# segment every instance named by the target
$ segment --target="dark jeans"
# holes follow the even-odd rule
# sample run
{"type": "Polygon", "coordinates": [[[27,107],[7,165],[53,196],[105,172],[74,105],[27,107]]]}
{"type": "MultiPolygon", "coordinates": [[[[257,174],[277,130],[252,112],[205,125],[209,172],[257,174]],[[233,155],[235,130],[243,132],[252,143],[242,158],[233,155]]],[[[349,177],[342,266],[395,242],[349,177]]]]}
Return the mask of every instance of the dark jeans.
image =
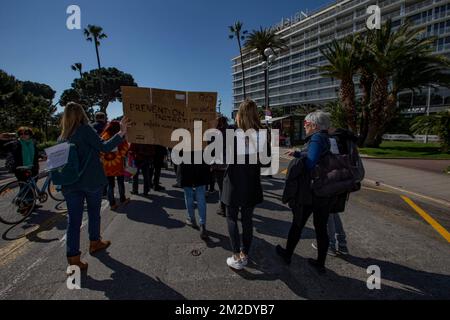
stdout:
{"type": "Polygon", "coordinates": [[[253,236],[253,225],[252,220],[254,207],[249,208],[237,207],[233,207],[227,206],[226,209],[228,229],[232,247],[233,253],[236,254],[240,253],[241,251],[248,256],[253,236]],[[237,222],[238,218],[239,210],[241,211],[242,221],[242,247],[241,244],[238,226],[237,222]]]}
{"type": "Polygon", "coordinates": [[[313,202],[311,206],[306,206],[295,208],[293,209],[294,217],[289,233],[286,248],[287,254],[291,257],[301,237],[302,231],[309,217],[313,214],[313,222],[316,235],[318,251],[318,263],[323,266],[324,266],[329,244],[329,239],[327,229],[327,224],[329,216],[332,199],[326,198],[321,198],[313,197],[313,202]]]}
{"type": "Polygon", "coordinates": [[[100,226],[101,220],[100,215],[103,186],[98,188],[98,190],[92,191],[82,190],[69,192],[64,194],[68,211],[68,219],[66,248],[68,257],[77,256],[81,254],[80,249],[80,230],[82,222],[85,200],[87,204],[88,218],[88,229],[90,241],[96,241],[100,239],[100,226]]]}
{"type": "Polygon", "coordinates": [[[117,179],[117,183],[119,192],[120,202],[124,202],[126,198],[125,195],[125,191],[124,176],[116,176],[118,177],[110,176],[112,177],[107,177],[108,181],[108,198],[110,206],[111,206],[116,204],[114,192],[116,177],[117,179]]]}
{"type": "Polygon", "coordinates": [[[153,184],[153,186],[157,186],[160,184],[161,168],[160,163],[156,165],[150,165],[149,174],[149,178],[150,184],[153,184]]]}
{"type": "Polygon", "coordinates": [[[135,175],[133,177],[133,182],[132,186],[133,192],[138,193],[139,179],[139,174],[142,173],[144,182],[144,193],[148,193],[150,190],[150,182],[149,184],[150,178],[149,174],[150,168],[150,162],[149,160],[145,160],[143,161],[136,161],[137,171],[135,175]]]}
{"type": "Polygon", "coordinates": [[[219,199],[220,207],[224,212],[225,210],[225,204],[220,200],[221,198],[222,193],[223,189],[223,182],[224,178],[225,170],[214,170],[213,173],[214,176],[219,188],[219,199]]]}
{"type": "Polygon", "coordinates": [[[208,191],[214,191],[215,189],[215,183],[216,181],[215,176],[214,174],[210,174],[209,184],[209,188],[208,191]]]}

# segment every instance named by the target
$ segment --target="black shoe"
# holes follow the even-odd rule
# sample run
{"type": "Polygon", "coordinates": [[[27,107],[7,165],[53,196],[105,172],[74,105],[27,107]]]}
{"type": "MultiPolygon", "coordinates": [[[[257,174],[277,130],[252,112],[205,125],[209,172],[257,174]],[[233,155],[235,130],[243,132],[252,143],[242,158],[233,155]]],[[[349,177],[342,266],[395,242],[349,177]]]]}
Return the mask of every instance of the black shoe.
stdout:
{"type": "Polygon", "coordinates": [[[155,185],[154,190],[157,191],[164,191],[165,189],[166,188],[160,185],[155,185]]]}
{"type": "Polygon", "coordinates": [[[205,225],[204,224],[200,226],[200,238],[203,240],[207,240],[208,238],[208,236],[205,225]]]}
{"type": "Polygon", "coordinates": [[[291,261],[291,257],[289,257],[285,249],[283,248],[279,245],[277,245],[276,248],[276,252],[283,260],[287,265],[290,265],[291,261]]]}
{"type": "Polygon", "coordinates": [[[324,274],[326,273],[326,269],[323,265],[319,264],[317,260],[315,259],[310,258],[309,257],[308,262],[319,274],[324,274]]]}
{"type": "Polygon", "coordinates": [[[218,208],[220,209],[217,209],[216,213],[219,215],[223,216],[224,218],[226,216],[225,212],[222,208],[218,208]]]}

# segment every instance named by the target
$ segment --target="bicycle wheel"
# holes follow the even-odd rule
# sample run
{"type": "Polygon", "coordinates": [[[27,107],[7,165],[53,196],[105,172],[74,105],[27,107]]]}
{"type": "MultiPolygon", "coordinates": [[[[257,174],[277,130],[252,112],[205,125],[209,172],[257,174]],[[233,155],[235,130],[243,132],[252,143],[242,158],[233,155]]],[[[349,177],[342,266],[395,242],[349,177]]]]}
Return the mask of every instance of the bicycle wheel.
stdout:
{"type": "Polygon", "coordinates": [[[36,194],[34,188],[28,183],[21,181],[15,181],[7,184],[0,189],[0,221],[6,224],[18,224],[27,218],[32,212],[35,206],[36,200],[36,194]]]}
{"type": "Polygon", "coordinates": [[[62,193],[61,186],[57,186],[52,183],[51,179],[48,185],[48,193],[53,200],[60,202],[65,201],[65,199],[62,193]]]}

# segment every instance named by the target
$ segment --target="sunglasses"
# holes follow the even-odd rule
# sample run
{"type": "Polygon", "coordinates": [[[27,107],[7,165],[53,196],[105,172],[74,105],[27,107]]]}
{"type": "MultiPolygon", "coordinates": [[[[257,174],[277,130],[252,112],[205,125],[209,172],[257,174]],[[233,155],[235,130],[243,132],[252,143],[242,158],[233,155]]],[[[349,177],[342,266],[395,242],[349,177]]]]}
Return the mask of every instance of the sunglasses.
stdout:
{"type": "Polygon", "coordinates": [[[31,132],[29,131],[22,131],[18,133],[20,135],[18,136],[27,135],[31,135],[31,132]]]}

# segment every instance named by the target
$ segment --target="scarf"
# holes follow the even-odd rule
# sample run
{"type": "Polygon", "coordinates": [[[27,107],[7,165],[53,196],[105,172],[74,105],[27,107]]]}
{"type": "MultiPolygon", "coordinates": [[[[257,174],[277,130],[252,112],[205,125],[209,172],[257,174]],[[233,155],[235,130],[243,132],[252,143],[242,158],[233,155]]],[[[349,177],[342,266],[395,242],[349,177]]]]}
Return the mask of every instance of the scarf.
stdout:
{"type": "Polygon", "coordinates": [[[22,158],[23,161],[22,165],[31,167],[33,166],[34,158],[34,152],[35,152],[34,148],[34,144],[32,140],[20,140],[19,138],[20,144],[21,142],[22,158]]]}

